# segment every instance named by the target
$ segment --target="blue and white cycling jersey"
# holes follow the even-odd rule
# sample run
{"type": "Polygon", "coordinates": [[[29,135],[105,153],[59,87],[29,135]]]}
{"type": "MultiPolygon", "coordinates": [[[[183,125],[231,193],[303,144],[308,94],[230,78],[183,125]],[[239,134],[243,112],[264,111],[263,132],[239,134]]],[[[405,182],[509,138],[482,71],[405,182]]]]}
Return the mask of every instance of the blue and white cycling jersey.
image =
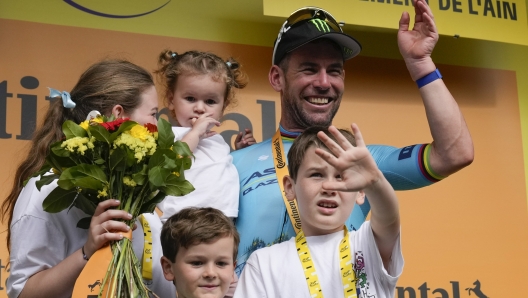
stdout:
{"type": "MultiPolygon", "coordinates": [[[[236,273],[240,275],[247,259],[253,251],[263,247],[289,240],[295,234],[283,201],[274,168],[272,150],[271,139],[262,142],[231,153],[233,157],[233,162],[239,173],[240,184],[239,213],[236,222],[236,226],[240,234],[240,243],[238,252],[236,273]]],[[[375,160],[379,168],[395,190],[404,190],[415,189],[429,185],[443,178],[431,172],[428,162],[429,144],[422,144],[399,148],[382,145],[368,145],[367,147],[375,160]]],[[[355,206],[346,224],[350,230],[357,230],[365,220],[371,206],[366,199],[364,204],[355,206]]],[[[286,137],[282,137],[286,156],[294,140],[286,137]]]]}

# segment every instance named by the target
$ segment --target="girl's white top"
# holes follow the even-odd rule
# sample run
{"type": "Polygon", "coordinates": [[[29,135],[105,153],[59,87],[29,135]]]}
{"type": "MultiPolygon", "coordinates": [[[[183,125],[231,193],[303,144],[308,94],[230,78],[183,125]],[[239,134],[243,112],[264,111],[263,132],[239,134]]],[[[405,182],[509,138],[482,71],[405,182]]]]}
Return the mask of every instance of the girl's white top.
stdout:
{"type": "MultiPolygon", "coordinates": [[[[216,135],[206,138],[200,140],[196,149],[193,153],[195,157],[192,162],[191,168],[184,172],[185,178],[194,186],[195,190],[187,195],[179,197],[173,196],[167,196],[162,202],[158,204],[158,208],[163,212],[161,219],[163,223],[172,215],[187,207],[212,207],[221,210],[226,216],[234,218],[238,216],[239,184],[239,177],[236,169],[232,162],[232,158],[229,145],[225,142],[221,135],[217,134],[216,135]]],[[[191,128],[183,127],[172,127],[176,140],[180,140],[189,132],[191,128]]]]}

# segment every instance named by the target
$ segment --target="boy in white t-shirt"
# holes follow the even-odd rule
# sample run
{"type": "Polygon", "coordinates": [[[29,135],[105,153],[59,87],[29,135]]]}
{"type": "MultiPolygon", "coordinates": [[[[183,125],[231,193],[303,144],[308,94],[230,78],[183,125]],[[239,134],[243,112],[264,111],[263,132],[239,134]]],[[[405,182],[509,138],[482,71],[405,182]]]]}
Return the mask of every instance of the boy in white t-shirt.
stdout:
{"type": "Polygon", "coordinates": [[[400,224],[398,202],[394,191],[379,169],[366,147],[358,126],[352,124],[353,135],[344,130],[338,130],[332,126],[328,128],[314,127],[306,130],[294,142],[288,154],[290,176],[285,176],[283,180],[286,197],[291,201],[296,199],[302,225],[302,231],[291,240],[255,251],[248,260],[237,286],[235,297],[370,297],[393,297],[397,280],[403,270],[403,260],[400,243],[400,224]],[[363,224],[358,231],[348,231],[344,225],[352,210],[355,203],[362,203],[366,194],[371,206],[371,219],[363,224]]]}

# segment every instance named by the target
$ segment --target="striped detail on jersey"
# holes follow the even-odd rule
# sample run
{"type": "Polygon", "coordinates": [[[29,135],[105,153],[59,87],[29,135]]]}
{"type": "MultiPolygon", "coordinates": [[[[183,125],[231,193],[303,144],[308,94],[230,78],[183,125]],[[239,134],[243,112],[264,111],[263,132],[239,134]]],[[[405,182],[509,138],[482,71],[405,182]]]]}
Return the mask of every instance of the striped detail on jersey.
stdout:
{"type": "Polygon", "coordinates": [[[283,139],[287,139],[292,141],[298,136],[302,133],[300,132],[292,132],[288,131],[285,129],[280,125],[279,126],[280,132],[283,139]]]}
{"type": "Polygon", "coordinates": [[[444,177],[435,173],[432,169],[430,165],[430,159],[431,145],[429,144],[421,144],[420,147],[418,157],[419,161],[418,162],[421,171],[425,178],[434,183],[439,181],[446,177],[444,177]]]}

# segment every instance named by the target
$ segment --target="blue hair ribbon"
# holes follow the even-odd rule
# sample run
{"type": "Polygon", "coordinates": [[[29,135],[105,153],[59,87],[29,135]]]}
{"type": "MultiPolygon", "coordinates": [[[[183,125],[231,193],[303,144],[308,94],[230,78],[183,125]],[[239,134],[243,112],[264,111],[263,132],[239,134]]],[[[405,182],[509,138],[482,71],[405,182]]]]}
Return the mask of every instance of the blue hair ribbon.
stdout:
{"type": "Polygon", "coordinates": [[[72,100],[70,95],[68,92],[64,91],[61,92],[55,89],[47,87],[50,91],[50,93],[49,97],[52,98],[61,97],[62,99],[63,105],[66,109],[67,108],[73,109],[76,105],[76,103],[72,100]]]}

